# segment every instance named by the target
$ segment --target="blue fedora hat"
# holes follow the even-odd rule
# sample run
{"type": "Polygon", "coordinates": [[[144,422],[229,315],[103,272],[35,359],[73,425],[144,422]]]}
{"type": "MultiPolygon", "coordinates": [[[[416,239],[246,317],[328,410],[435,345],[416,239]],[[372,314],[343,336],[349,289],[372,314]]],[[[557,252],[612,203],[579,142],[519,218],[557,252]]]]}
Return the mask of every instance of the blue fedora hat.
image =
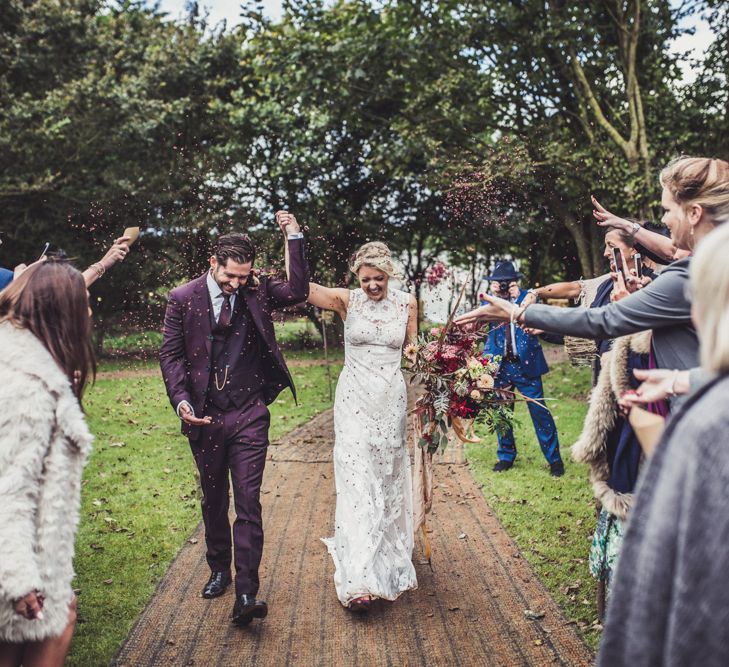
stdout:
{"type": "Polygon", "coordinates": [[[510,261],[502,261],[497,262],[493,274],[484,276],[484,279],[491,281],[516,281],[522,278],[522,274],[516,271],[514,264],[510,261]]]}

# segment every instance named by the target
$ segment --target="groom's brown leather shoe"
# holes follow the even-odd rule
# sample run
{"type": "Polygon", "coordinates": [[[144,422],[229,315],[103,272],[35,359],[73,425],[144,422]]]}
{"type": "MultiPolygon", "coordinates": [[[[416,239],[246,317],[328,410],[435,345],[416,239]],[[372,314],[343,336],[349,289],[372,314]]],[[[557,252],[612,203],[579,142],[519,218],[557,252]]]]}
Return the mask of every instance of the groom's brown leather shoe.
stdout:
{"type": "Polygon", "coordinates": [[[232,617],[233,624],[240,626],[245,626],[249,624],[253,618],[258,618],[262,619],[266,617],[267,613],[267,605],[265,601],[255,599],[255,597],[245,594],[238,595],[233,608],[232,617]]]}
{"type": "Polygon", "coordinates": [[[231,576],[229,571],[213,571],[202,592],[202,598],[213,598],[221,596],[231,582],[231,576]]]}

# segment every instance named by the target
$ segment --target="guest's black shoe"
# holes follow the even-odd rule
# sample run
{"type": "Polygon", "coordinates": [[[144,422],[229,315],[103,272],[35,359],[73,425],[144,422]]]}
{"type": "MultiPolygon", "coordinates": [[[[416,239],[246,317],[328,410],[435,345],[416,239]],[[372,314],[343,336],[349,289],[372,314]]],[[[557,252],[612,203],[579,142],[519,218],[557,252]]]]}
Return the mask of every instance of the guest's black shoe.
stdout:
{"type": "Polygon", "coordinates": [[[267,605],[265,601],[254,599],[256,597],[244,594],[237,596],[233,609],[232,616],[232,623],[238,626],[247,626],[255,618],[264,619],[267,614],[267,605]]]}
{"type": "Polygon", "coordinates": [[[493,471],[498,473],[503,472],[513,467],[513,461],[499,460],[492,468],[493,471]]]}
{"type": "Polygon", "coordinates": [[[213,571],[203,590],[202,595],[203,598],[215,598],[222,595],[231,582],[231,576],[229,571],[213,571]]]}
{"type": "Polygon", "coordinates": [[[550,464],[550,474],[555,477],[560,477],[565,474],[565,470],[563,462],[561,460],[550,464]]]}

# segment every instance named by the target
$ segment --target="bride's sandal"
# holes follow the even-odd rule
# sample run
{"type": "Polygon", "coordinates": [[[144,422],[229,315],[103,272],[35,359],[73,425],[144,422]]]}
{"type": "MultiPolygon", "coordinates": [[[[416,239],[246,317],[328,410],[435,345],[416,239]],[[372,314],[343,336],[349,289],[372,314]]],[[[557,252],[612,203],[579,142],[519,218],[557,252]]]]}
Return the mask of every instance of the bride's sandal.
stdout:
{"type": "Polygon", "coordinates": [[[369,597],[363,596],[354,599],[350,601],[347,608],[351,611],[357,613],[366,613],[371,607],[372,601],[369,597]]]}

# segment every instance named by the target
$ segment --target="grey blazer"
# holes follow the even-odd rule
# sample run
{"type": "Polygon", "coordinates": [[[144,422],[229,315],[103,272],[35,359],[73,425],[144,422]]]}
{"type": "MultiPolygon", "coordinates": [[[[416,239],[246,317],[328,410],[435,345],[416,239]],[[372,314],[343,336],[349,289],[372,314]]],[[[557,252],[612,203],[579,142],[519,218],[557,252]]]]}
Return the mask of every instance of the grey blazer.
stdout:
{"type": "Polygon", "coordinates": [[[641,665],[724,667],[729,664],[729,643],[727,639],[727,588],[729,517],[726,512],[729,481],[729,448],[727,444],[729,413],[726,409],[729,377],[725,376],[701,389],[669,423],[653,455],[642,470],[619,559],[597,662],[599,667],[630,667],[641,665]]]}
{"type": "Polygon", "coordinates": [[[657,367],[683,370],[698,367],[698,340],[691,318],[691,304],[685,293],[685,288],[688,283],[690,257],[673,263],[664,269],[656,280],[645,288],[619,301],[600,308],[589,309],[581,308],[568,309],[536,304],[529,307],[524,314],[525,326],[560,334],[597,339],[613,338],[649,329],[653,331],[653,345],[657,367]]]}

